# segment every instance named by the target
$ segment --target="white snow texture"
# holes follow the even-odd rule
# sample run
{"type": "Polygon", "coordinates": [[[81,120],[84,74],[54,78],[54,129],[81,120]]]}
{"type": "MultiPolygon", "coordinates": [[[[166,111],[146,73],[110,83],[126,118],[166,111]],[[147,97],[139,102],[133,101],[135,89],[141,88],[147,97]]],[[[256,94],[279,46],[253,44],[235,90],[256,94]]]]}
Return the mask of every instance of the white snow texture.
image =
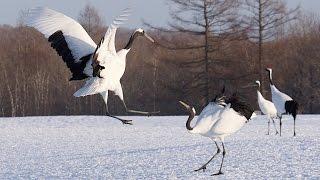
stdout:
{"type": "MultiPolygon", "coordinates": [[[[221,154],[208,165],[206,172],[193,172],[206,162],[216,151],[214,143],[208,138],[188,133],[185,127],[186,117],[179,116],[175,117],[126,117],[134,120],[134,126],[125,126],[116,120],[107,117],[93,116],[73,116],[67,117],[60,116],[56,117],[1,118],[0,119],[0,179],[212,179],[211,174],[217,172],[221,161],[221,154]]],[[[283,121],[283,136],[267,135],[267,120],[265,116],[260,116],[246,124],[240,131],[226,138],[225,144],[227,153],[223,169],[224,175],[215,178],[222,179],[316,179],[320,179],[320,115],[297,115],[297,137],[293,137],[293,122],[292,117],[284,116],[283,121]]]]}

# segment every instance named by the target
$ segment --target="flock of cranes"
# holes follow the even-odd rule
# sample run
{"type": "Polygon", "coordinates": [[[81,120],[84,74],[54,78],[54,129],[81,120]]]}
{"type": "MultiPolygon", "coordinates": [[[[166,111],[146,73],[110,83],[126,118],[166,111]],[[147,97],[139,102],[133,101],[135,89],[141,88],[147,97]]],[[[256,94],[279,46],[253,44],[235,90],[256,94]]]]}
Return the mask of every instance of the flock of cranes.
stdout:
{"type": "MultiPolygon", "coordinates": [[[[133,32],[127,44],[123,49],[116,51],[115,46],[115,37],[117,29],[129,16],[130,11],[126,8],[121,15],[115,18],[105,34],[97,46],[81,25],[70,17],[48,8],[36,8],[29,11],[27,21],[28,26],[33,27],[39,31],[47,38],[51,45],[63,59],[72,74],[71,81],[87,79],[85,83],[79,90],[73,94],[77,97],[100,94],[105,102],[107,116],[117,119],[123,123],[132,125],[132,120],[123,119],[110,114],[108,110],[108,91],[113,91],[121,100],[127,112],[148,115],[155,114],[159,112],[149,112],[129,109],[126,105],[120,80],[125,71],[126,61],[126,56],[129,52],[135,39],[140,36],[146,37],[151,43],[155,42],[144,30],[140,28],[133,32]]],[[[196,123],[192,128],[191,124],[196,114],[195,108],[182,101],[179,102],[189,113],[189,117],[186,123],[186,127],[189,132],[195,134],[199,134],[212,139],[217,147],[217,152],[202,166],[195,171],[205,170],[207,165],[221,152],[218,142],[221,142],[222,152],[222,159],[219,171],[212,175],[218,175],[222,174],[222,168],[226,152],[224,142],[224,138],[238,131],[255,115],[254,110],[250,105],[235,94],[231,96],[226,96],[224,87],[219,96],[218,96],[204,108],[198,117],[196,123]]],[[[272,102],[265,99],[260,92],[260,82],[256,81],[254,86],[257,86],[257,93],[258,103],[262,113],[266,114],[268,119],[268,135],[270,130],[270,122],[272,121],[277,135],[278,132],[276,128],[274,119],[279,117],[280,127],[280,135],[281,137],[282,117],[283,114],[291,114],[294,119],[294,136],[296,135],[295,128],[295,121],[299,104],[287,95],[279,91],[272,82],[272,69],[267,69],[272,95],[272,102]]]]}
{"type": "Polygon", "coordinates": [[[214,158],[221,151],[218,145],[217,141],[221,141],[222,151],[222,159],[220,167],[218,172],[211,175],[218,175],[222,174],[222,167],[226,153],[226,150],[224,144],[224,138],[238,131],[244,124],[248,122],[253,115],[254,110],[246,102],[241,100],[235,93],[230,97],[224,96],[224,87],[220,96],[218,96],[204,108],[198,117],[197,121],[194,127],[191,127],[191,122],[194,118],[196,113],[195,108],[181,101],[180,102],[186,109],[189,113],[189,117],[186,123],[186,127],[189,132],[195,134],[199,134],[203,136],[208,137],[214,141],[217,148],[217,152],[205,164],[195,171],[199,171],[201,170],[205,171],[206,167],[214,158]]]}
{"type": "MultiPolygon", "coordinates": [[[[226,151],[225,152],[224,139],[225,137],[234,133],[241,129],[243,125],[255,116],[253,108],[239,97],[235,93],[230,97],[224,95],[224,87],[220,96],[218,96],[204,108],[200,114],[194,127],[191,127],[191,122],[194,118],[196,113],[195,108],[181,101],[180,102],[190,114],[186,123],[186,127],[189,132],[195,134],[199,134],[205,137],[207,137],[213,140],[217,148],[217,152],[205,164],[195,171],[201,170],[205,171],[207,165],[213,160],[215,156],[221,152],[219,147],[217,141],[221,141],[222,149],[222,161],[218,172],[211,175],[218,175],[223,174],[221,169],[223,164],[226,151]]],[[[259,107],[263,114],[267,115],[268,123],[268,131],[267,135],[269,135],[270,127],[270,121],[272,121],[277,135],[278,133],[274,119],[279,117],[280,127],[280,135],[281,137],[282,117],[283,114],[289,114],[293,116],[294,120],[294,132],[293,136],[296,136],[295,123],[298,107],[298,103],[287,95],[279,91],[272,82],[272,69],[267,68],[272,96],[272,102],[265,99],[260,92],[260,81],[256,81],[254,85],[250,85],[246,87],[257,86],[257,98],[259,107]]]]}

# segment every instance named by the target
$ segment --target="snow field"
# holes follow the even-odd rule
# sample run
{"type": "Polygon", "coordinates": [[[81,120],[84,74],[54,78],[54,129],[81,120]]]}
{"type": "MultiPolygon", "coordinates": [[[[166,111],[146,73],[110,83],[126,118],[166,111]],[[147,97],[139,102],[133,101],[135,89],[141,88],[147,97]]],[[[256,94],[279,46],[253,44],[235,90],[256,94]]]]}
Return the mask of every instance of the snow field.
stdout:
{"type": "MultiPolygon", "coordinates": [[[[212,173],[217,172],[221,161],[222,153],[207,166],[206,172],[192,172],[207,161],[216,151],[216,147],[210,139],[197,135],[189,134],[185,128],[186,116],[145,117],[126,117],[134,120],[134,126],[124,126],[118,121],[108,117],[98,116],[58,116],[51,117],[0,118],[0,179],[7,179],[152,179],[208,179],[212,173]]],[[[226,148],[227,152],[223,169],[224,175],[217,177],[221,179],[277,179],[281,178],[304,179],[320,179],[320,115],[298,115],[297,121],[297,137],[293,137],[293,121],[291,117],[285,116],[283,122],[283,137],[274,136],[273,128],[271,125],[271,135],[267,136],[267,121],[265,116],[259,116],[245,125],[240,131],[226,138],[226,148]]],[[[278,129],[280,124],[276,120],[278,129]]]]}

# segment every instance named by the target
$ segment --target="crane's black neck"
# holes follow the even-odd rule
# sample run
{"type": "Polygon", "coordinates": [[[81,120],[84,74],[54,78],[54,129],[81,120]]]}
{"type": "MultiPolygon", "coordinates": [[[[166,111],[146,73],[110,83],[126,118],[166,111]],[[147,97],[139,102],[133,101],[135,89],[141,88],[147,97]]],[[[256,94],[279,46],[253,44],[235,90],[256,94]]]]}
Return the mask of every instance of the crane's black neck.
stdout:
{"type": "Polygon", "coordinates": [[[191,122],[194,118],[195,114],[192,107],[189,109],[190,114],[186,123],[186,127],[188,131],[189,129],[189,131],[193,130],[193,127],[191,127],[191,122]]]}
{"type": "Polygon", "coordinates": [[[142,33],[138,31],[135,31],[131,36],[127,44],[124,49],[129,50],[132,46],[135,39],[140,35],[142,35],[142,33]]]}
{"type": "Polygon", "coordinates": [[[260,91],[261,89],[260,84],[258,84],[257,89],[257,91],[260,91]]]}
{"type": "Polygon", "coordinates": [[[272,76],[272,72],[270,71],[268,71],[268,75],[270,84],[273,85],[272,76]]]}

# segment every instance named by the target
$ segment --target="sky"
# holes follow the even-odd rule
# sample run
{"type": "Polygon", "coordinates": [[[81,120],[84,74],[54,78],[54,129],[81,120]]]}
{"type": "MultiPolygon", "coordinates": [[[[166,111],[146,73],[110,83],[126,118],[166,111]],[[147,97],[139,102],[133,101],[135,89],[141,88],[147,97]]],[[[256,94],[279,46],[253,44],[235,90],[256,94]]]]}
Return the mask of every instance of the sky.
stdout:
{"type": "MultiPolygon", "coordinates": [[[[128,7],[132,8],[133,12],[128,22],[124,25],[125,27],[136,28],[144,26],[140,20],[144,20],[147,22],[157,26],[162,26],[166,25],[168,21],[170,21],[169,9],[168,0],[0,0],[0,24],[6,24],[15,25],[19,15],[19,11],[34,7],[45,6],[63,13],[75,19],[77,19],[79,12],[88,2],[97,8],[107,24],[111,23],[113,18],[121,13],[121,9],[122,10],[128,7]]],[[[292,8],[300,4],[303,9],[308,11],[313,12],[320,14],[320,0],[287,0],[288,6],[292,8]]]]}

